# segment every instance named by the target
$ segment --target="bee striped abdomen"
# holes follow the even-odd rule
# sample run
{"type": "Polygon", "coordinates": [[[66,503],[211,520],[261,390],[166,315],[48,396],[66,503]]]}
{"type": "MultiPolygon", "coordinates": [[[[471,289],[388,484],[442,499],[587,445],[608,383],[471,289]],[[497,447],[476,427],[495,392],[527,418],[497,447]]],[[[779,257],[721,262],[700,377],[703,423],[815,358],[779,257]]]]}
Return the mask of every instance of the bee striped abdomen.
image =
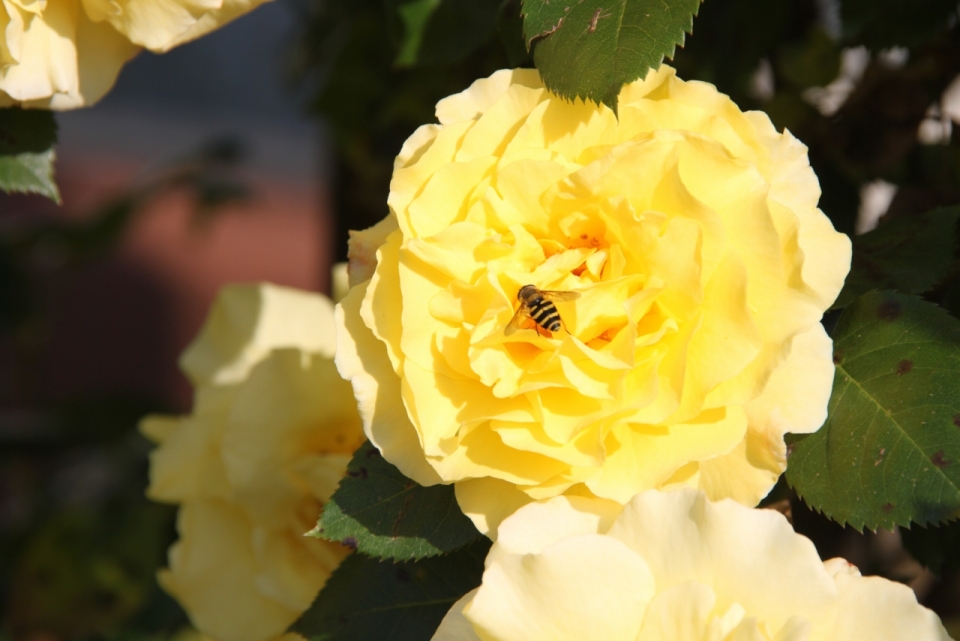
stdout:
{"type": "Polygon", "coordinates": [[[531,304],[530,315],[537,324],[546,329],[552,332],[556,332],[560,330],[561,326],[561,322],[559,313],[554,303],[548,300],[541,298],[531,304]]]}
{"type": "Polygon", "coordinates": [[[528,319],[534,321],[538,335],[542,329],[552,332],[556,332],[565,328],[554,301],[570,301],[579,298],[580,293],[568,291],[539,290],[536,286],[529,284],[520,288],[517,294],[517,298],[520,303],[510,321],[504,329],[504,335],[509,336],[523,327],[523,321],[528,319]]]}

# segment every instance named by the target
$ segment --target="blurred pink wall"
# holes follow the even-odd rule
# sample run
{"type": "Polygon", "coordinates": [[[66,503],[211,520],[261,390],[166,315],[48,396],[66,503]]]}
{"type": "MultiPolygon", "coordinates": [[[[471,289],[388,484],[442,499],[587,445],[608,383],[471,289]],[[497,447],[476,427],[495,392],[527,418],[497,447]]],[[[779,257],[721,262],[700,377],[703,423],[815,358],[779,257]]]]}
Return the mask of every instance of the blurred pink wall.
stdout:
{"type": "MultiPolygon", "coordinates": [[[[252,170],[244,177],[253,194],[250,202],[226,205],[201,226],[192,221],[193,198],[181,191],[162,195],[137,217],[120,244],[115,255],[61,278],[56,289],[48,378],[52,395],[61,399],[108,392],[127,392],[157,397],[184,411],[190,407],[191,389],[176,367],[177,356],[196,334],[218,289],[227,282],[264,281],[315,291],[328,291],[331,224],[320,185],[285,180],[252,170]]],[[[61,154],[58,177],[63,194],[65,211],[88,211],[136,179],[137,162],[122,158],[61,154]]]]}

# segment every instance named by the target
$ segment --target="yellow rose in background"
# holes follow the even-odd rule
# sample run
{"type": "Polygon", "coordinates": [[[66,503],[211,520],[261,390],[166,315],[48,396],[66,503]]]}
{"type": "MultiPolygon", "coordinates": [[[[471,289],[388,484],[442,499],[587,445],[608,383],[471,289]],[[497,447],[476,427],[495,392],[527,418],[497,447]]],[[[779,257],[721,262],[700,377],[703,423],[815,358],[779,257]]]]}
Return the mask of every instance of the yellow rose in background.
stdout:
{"type": "Polygon", "coordinates": [[[184,353],[180,364],[196,388],[193,414],[183,417],[147,417],[140,426],[143,432],[160,445],[151,455],[149,496],[158,501],[179,503],[178,540],[169,551],[169,569],[160,571],[159,583],[183,605],[197,629],[217,641],[262,641],[279,636],[307,607],[348,550],[339,545],[303,537],[315,525],[321,508],[337,487],[353,451],[365,440],[349,384],[340,378],[333,363],[334,337],[333,304],[323,296],[270,285],[235,285],[222,289],[198,338],[184,353]]]}
{"type": "Polygon", "coordinates": [[[155,52],[164,52],[178,45],[201,36],[261,4],[265,0],[0,0],[0,107],[17,105],[61,110],[93,104],[111,88],[122,66],[143,47],[155,52]]]}
{"type": "Polygon", "coordinates": [[[911,588],[879,577],[862,577],[854,566],[839,558],[822,563],[812,542],[795,533],[784,517],[775,511],[750,509],[730,500],[712,504],[702,492],[687,488],[673,492],[649,491],[637,496],[620,511],[621,506],[579,497],[561,497],[526,506],[502,523],[498,539],[487,557],[482,584],[453,605],[433,637],[434,641],[506,641],[603,639],[607,641],[703,641],[707,639],[757,641],[946,641],[950,639],[935,613],[919,605],[911,588]]]}
{"type": "Polygon", "coordinates": [[[535,70],[502,71],[437,104],[439,124],[423,126],[409,138],[396,160],[389,199],[390,215],[378,225],[351,237],[350,271],[354,287],[338,308],[338,368],[354,385],[367,435],[387,459],[420,484],[455,483],[459,504],[482,531],[495,535],[496,524],[526,502],[564,494],[602,497],[622,504],[641,491],[680,483],[702,488],[710,496],[755,505],[785,468],[785,432],[814,432],[824,422],[833,376],[831,342],[818,322],[841,288],[850,265],[850,243],[817,207],[820,191],[803,145],[787,132],[778,134],[765,113],[743,112],[710,84],[682,81],[666,66],[621,90],[619,120],[607,107],[566,102],[545,90],[535,70]],[[528,283],[544,290],[576,291],[580,298],[556,304],[566,328],[552,335],[532,325],[509,336],[504,332],[518,308],[517,291],[528,283]]]}

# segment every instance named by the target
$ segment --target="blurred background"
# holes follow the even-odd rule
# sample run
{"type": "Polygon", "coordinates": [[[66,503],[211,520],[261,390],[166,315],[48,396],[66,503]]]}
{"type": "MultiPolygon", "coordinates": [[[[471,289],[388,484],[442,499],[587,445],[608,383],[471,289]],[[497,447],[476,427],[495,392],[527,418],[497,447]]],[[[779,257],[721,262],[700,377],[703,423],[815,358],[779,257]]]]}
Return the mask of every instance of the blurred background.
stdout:
{"type": "MultiPolygon", "coordinates": [[[[175,509],[145,500],[148,442],[135,431],[138,420],[148,412],[189,412],[192,392],[175,361],[197,331],[218,287],[228,282],[261,280],[328,293],[330,264],[345,257],[347,230],[367,227],[383,217],[392,162],[404,139],[420,124],[432,121],[435,101],[500,68],[532,65],[520,39],[519,0],[438,1],[422,40],[410,41],[407,19],[424,0],[276,0],[206,37],[161,56],[143,52],[123,70],[113,91],[95,107],[58,115],[57,179],[64,199],[60,207],[38,196],[0,196],[0,637],[13,640],[166,639],[190,635],[189,623],[177,604],[158,589],[154,577],[174,536],[175,509]]],[[[846,0],[842,7],[834,0],[707,0],[674,64],[683,78],[711,81],[745,109],[762,109],[806,143],[823,190],[821,207],[842,232],[862,233],[897,217],[920,215],[936,206],[960,204],[960,33],[956,0],[846,0]]],[[[797,530],[811,537],[824,557],[845,556],[864,571],[907,583],[950,624],[960,618],[960,572],[926,557],[926,568],[903,549],[901,532],[860,533],[840,527],[807,509],[780,485],[767,503],[792,515],[797,530]]],[[[960,315],[960,264],[926,297],[960,315]]]]}
{"type": "Polygon", "coordinates": [[[176,366],[178,355],[195,335],[217,290],[227,282],[263,280],[314,291],[327,291],[333,242],[329,201],[330,161],[324,128],[308,114],[290,72],[291,41],[302,25],[302,14],[291,4],[271,3],[206,37],[161,56],[143,52],[124,69],[113,91],[93,108],[58,114],[57,180],[64,200],[61,207],[41,197],[0,195],[0,546],[0,591],[4,635],[16,639],[85,639],[103,636],[170,636],[188,625],[178,605],[158,589],[153,577],[174,537],[175,509],[145,500],[148,442],[135,431],[138,419],[147,412],[184,413],[190,410],[193,391],[176,366]]]}

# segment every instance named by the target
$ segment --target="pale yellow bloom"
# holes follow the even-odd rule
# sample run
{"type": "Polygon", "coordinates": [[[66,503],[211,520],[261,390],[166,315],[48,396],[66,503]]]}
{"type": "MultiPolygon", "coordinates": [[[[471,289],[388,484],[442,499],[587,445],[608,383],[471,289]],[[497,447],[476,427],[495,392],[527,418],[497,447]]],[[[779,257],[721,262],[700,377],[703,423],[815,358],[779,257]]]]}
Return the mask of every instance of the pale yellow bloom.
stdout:
{"type": "Polygon", "coordinates": [[[200,335],[184,354],[180,364],[196,387],[194,413],[185,417],[149,417],[140,425],[143,432],[161,445],[151,455],[149,496],[155,500],[181,504],[178,520],[179,540],[169,551],[169,567],[159,574],[160,584],[183,605],[197,629],[217,641],[262,641],[279,636],[306,609],[347,550],[340,546],[303,536],[314,527],[322,504],[333,494],[352,453],[364,439],[349,384],[340,378],[332,361],[334,344],[333,304],[323,296],[269,285],[226,286],[220,293],[200,335]]]}
{"type": "Polygon", "coordinates": [[[453,605],[433,638],[437,641],[579,641],[590,639],[613,641],[947,641],[949,637],[935,614],[919,605],[910,587],[877,577],[864,577],[842,558],[821,562],[812,542],[796,533],[780,512],[751,509],[728,499],[714,504],[700,491],[687,488],[675,491],[650,490],[637,496],[623,508],[613,502],[577,497],[559,497],[526,506],[502,523],[497,540],[488,556],[481,586],[453,605]]]}
{"type": "Polygon", "coordinates": [[[162,52],[203,35],[261,4],[265,0],[0,0],[0,107],[15,105],[55,109],[68,109],[93,104],[111,88],[122,66],[142,48],[162,52]]]}
{"type": "Polygon", "coordinates": [[[785,432],[814,432],[824,422],[833,374],[831,342],[818,321],[840,291],[850,263],[850,244],[817,207],[820,191],[803,145],[787,132],[780,134],[762,112],[743,112],[710,84],[682,81],[666,66],[621,90],[619,120],[606,107],[563,101],[545,90],[535,70],[502,71],[437,104],[439,124],[422,126],[407,140],[396,161],[389,199],[390,216],[378,225],[351,238],[351,291],[338,308],[338,368],[354,385],[368,437],[394,465],[422,484],[455,483],[459,503],[481,530],[493,534],[497,523],[525,502],[565,494],[603,497],[623,504],[640,491],[680,483],[702,488],[713,498],[729,497],[754,506],[785,468],[785,432]],[[557,304],[567,331],[548,337],[531,328],[504,335],[516,308],[519,287],[580,292],[580,299],[557,304]]]}

